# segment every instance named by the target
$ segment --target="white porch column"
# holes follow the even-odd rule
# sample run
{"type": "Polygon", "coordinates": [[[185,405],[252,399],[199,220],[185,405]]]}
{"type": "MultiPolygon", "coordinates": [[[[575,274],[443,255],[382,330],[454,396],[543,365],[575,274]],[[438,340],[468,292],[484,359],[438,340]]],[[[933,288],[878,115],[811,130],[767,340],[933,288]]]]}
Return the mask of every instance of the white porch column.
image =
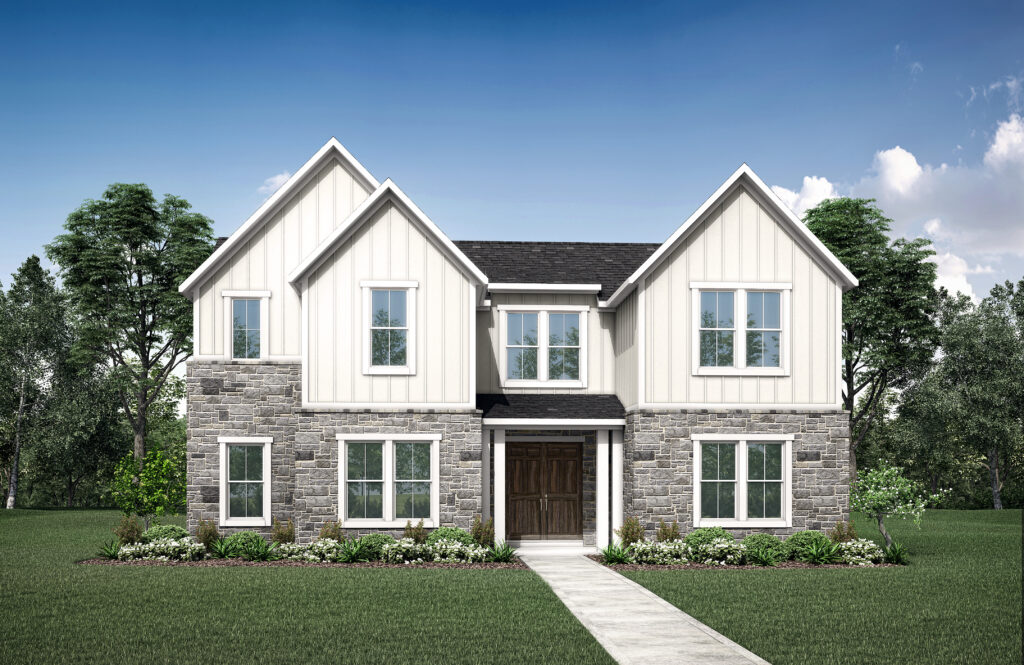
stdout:
{"type": "Polygon", "coordinates": [[[623,430],[617,429],[611,431],[611,538],[613,542],[619,541],[615,532],[622,527],[624,506],[623,501],[623,485],[624,481],[623,470],[623,430]]]}
{"type": "Polygon", "coordinates": [[[506,537],[506,511],[505,430],[497,427],[494,431],[494,452],[493,456],[494,476],[494,515],[495,541],[504,541],[506,537]]]}
{"type": "Polygon", "coordinates": [[[597,460],[596,522],[597,526],[596,541],[597,548],[605,548],[609,542],[609,444],[611,431],[605,429],[597,430],[597,448],[596,452],[597,460]]]}
{"type": "Polygon", "coordinates": [[[481,435],[482,450],[481,453],[482,494],[481,521],[486,522],[490,516],[490,429],[483,427],[481,435]]]}

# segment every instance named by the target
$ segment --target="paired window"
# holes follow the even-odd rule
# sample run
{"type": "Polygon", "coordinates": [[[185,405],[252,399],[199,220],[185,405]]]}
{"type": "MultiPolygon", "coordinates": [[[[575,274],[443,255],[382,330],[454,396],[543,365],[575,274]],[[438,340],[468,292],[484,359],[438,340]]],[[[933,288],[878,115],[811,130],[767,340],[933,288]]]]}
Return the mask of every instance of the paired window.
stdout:
{"type": "Polygon", "coordinates": [[[693,501],[696,526],[751,524],[786,526],[790,525],[790,457],[791,439],[763,435],[755,439],[741,440],[694,435],[695,496],[693,501]]]}
{"type": "Polygon", "coordinates": [[[364,374],[415,374],[415,308],[417,288],[417,282],[382,281],[378,282],[361,282],[364,296],[364,374]]]}
{"type": "Polygon", "coordinates": [[[783,375],[788,373],[785,356],[787,310],[791,284],[758,285],[708,284],[693,284],[695,317],[697,324],[697,333],[694,338],[694,374],[727,374],[731,373],[783,375]]]}
{"type": "Polygon", "coordinates": [[[362,437],[338,435],[342,462],[340,470],[341,487],[340,518],[343,523],[366,526],[402,526],[406,521],[423,519],[427,526],[436,526],[439,502],[438,494],[439,434],[409,434],[388,438],[362,437]]]}
{"type": "Polygon", "coordinates": [[[251,360],[267,357],[267,320],[270,291],[246,291],[226,290],[221,293],[224,297],[225,317],[224,355],[233,360],[251,360]]]}
{"type": "Polygon", "coordinates": [[[223,526],[264,526],[270,524],[270,459],[272,438],[268,437],[219,437],[220,451],[220,521],[223,526]]]}
{"type": "Polygon", "coordinates": [[[586,333],[587,307],[572,307],[544,309],[524,306],[500,306],[502,353],[501,357],[503,385],[513,386],[546,385],[553,387],[584,387],[586,383],[586,333]]]}

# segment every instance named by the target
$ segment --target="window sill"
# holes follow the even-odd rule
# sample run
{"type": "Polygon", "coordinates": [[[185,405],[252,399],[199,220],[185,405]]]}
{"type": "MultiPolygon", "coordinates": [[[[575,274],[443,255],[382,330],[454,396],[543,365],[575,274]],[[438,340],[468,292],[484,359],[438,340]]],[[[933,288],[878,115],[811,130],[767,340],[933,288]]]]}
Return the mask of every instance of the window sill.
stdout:
{"type": "Polygon", "coordinates": [[[538,380],[505,380],[502,384],[502,388],[540,388],[557,389],[586,388],[586,384],[581,380],[550,380],[546,381],[538,380]]]}
{"type": "MultiPolygon", "coordinates": [[[[343,520],[340,525],[343,528],[351,529],[366,528],[404,528],[408,522],[413,522],[414,526],[420,518],[410,519],[391,520],[375,519],[351,519],[343,520]]],[[[423,526],[427,528],[434,528],[436,522],[432,519],[423,518],[423,526]]]]}
{"type": "Polygon", "coordinates": [[[762,528],[771,527],[782,528],[791,527],[792,523],[785,519],[757,519],[747,520],[725,519],[714,519],[702,518],[695,521],[695,527],[699,528],[704,527],[717,527],[738,529],[741,528],[762,528]]]}
{"type": "Polygon", "coordinates": [[[371,366],[364,369],[363,374],[368,375],[415,375],[415,372],[413,368],[406,366],[371,366]]]}
{"type": "Polygon", "coordinates": [[[787,368],[758,368],[716,367],[698,367],[693,372],[693,376],[737,376],[752,377],[767,376],[772,377],[785,376],[789,376],[789,372],[787,368]]]}
{"type": "Polygon", "coordinates": [[[237,526],[271,526],[271,521],[264,518],[228,518],[226,519],[221,519],[219,523],[220,526],[230,527],[237,526]]]}

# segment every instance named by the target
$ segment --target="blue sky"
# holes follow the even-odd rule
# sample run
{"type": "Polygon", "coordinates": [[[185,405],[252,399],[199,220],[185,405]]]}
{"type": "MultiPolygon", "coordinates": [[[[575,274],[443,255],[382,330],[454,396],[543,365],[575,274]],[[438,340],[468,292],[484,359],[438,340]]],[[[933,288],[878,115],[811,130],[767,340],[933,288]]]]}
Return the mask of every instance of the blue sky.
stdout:
{"type": "Polygon", "coordinates": [[[8,6],[0,23],[0,192],[3,198],[0,278],[6,286],[10,272],[58,233],[67,213],[114,181],[147,182],[157,194],[177,193],[215,220],[218,235],[231,233],[267,196],[267,180],[295,170],[328,138],[335,134],[376,177],[392,177],[453,239],[662,240],[745,160],[799,212],[826,195],[876,196],[902,235],[928,235],[935,243],[944,284],[983,295],[995,281],[1024,277],[1024,3],[974,3],[946,6],[928,3],[694,3],[464,4],[246,3],[241,5],[124,3],[8,6]]]}

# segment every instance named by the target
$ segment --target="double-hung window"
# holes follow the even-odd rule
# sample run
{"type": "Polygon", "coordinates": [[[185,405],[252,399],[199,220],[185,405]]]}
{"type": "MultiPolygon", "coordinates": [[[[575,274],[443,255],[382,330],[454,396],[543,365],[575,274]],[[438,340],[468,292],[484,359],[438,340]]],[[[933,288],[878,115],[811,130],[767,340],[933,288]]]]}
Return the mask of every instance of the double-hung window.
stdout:
{"type": "Polygon", "coordinates": [[[423,518],[425,526],[438,526],[439,500],[438,487],[440,434],[397,434],[366,436],[355,434],[339,434],[339,514],[342,523],[352,528],[365,527],[402,527],[408,520],[417,521],[423,518]]]}
{"type": "Polygon", "coordinates": [[[694,510],[695,526],[791,526],[791,457],[792,436],[767,434],[763,435],[693,435],[694,473],[694,510]]]}
{"type": "Polygon", "coordinates": [[[267,341],[267,326],[268,304],[270,295],[270,291],[235,291],[225,290],[222,294],[224,298],[225,318],[225,355],[232,360],[252,360],[268,356],[267,341]]]}
{"type": "Polygon", "coordinates": [[[363,374],[415,374],[415,336],[417,283],[404,281],[362,281],[364,308],[364,353],[363,374]]]}
{"type": "Polygon", "coordinates": [[[787,348],[790,343],[788,330],[791,283],[691,283],[694,325],[692,374],[697,375],[758,375],[779,376],[788,375],[787,348]]]}
{"type": "Polygon", "coordinates": [[[265,526],[271,524],[270,508],[271,504],[270,475],[271,445],[273,440],[269,437],[226,437],[218,437],[220,448],[220,524],[227,526],[265,526]]]}
{"type": "Polygon", "coordinates": [[[500,373],[503,387],[549,387],[554,388],[585,387],[587,378],[586,346],[588,306],[563,306],[499,305],[500,373]]]}

